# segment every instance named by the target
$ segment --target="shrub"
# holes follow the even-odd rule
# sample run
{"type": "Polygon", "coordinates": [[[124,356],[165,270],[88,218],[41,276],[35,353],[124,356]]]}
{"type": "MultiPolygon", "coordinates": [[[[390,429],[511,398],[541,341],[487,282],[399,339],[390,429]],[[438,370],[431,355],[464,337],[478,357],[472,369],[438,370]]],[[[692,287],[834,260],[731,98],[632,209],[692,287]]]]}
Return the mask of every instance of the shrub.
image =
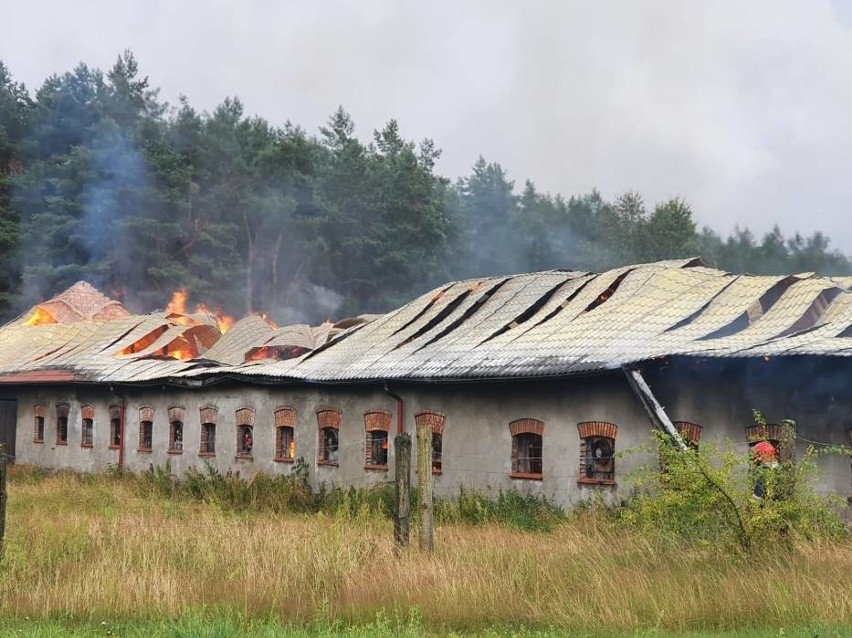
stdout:
{"type": "MultiPolygon", "coordinates": [[[[632,478],[636,494],[619,510],[619,519],[641,529],[644,533],[672,538],[740,546],[744,549],[787,543],[798,538],[836,537],[845,534],[845,528],[830,500],[813,492],[812,481],[816,469],[813,459],[817,453],[811,446],[801,461],[786,460],[774,469],[756,467],[740,454],[735,453],[731,444],[721,448],[703,442],[699,450],[680,450],[666,434],[655,432],[654,445],[658,466],[644,465],[632,478]],[[755,497],[755,480],[763,481],[766,494],[761,498],[755,497]]],[[[756,419],[763,418],[756,412],[756,419]]]]}

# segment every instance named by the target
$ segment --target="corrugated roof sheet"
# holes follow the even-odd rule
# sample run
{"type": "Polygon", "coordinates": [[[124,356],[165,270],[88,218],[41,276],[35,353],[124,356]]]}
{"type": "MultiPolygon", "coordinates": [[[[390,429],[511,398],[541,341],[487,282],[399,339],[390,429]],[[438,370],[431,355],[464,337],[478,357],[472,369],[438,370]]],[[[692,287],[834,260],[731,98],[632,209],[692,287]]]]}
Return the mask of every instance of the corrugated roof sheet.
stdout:
{"type": "Polygon", "coordinates": [[[481,378],[560,376],[607,369],[669,355],[705,357],[767,357],[801,355],[852,356],[852,278],[821,278],[808,274],[783,277],[736,275],[706,267],[697,258],[623,267],[599,274],[556,271],[462,281],[440,287],[393,312],[364,323],[353,320],[343,332],[326,344],[326,337],[341,328],[296,326],[274,329],[258,317],[245,318],[214,343],[215,331],[208,325],[184,326],[161,314],[29,327],[13,324],[0,329],[0,383],[77,381],[125,383],[201,378],[224,375],[261,380],[339,382],[390,380],[453,380],[481,378]],[[168,343],[204,338],[198,359],[183,361],[157,356],[168,343]],[[257,348],[315,348],[301,357],[286,360],[266,359],[244,363],[246,355],[257,348]]]}

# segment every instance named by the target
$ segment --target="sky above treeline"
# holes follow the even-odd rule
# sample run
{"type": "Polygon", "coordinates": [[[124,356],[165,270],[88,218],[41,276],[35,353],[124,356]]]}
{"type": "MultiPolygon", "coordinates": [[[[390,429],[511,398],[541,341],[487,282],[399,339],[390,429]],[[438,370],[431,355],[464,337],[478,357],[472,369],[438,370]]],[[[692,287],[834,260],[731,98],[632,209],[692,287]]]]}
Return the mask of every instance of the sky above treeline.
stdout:
{"type": "Polygon", "coordinates": [[[80,61],[107,70],[124,49],[131,49],[163,99],[174,104],[183,93],[197,109],[212,110],[225,96],[239,95],[247,110],[280,125],[289,120],[315,133],[339,104],[351,113],[363,138],[394,117],[407,138],[431,137],[444,152],[437,169],[450,178],[468,174],[478,154],[502,164],[519,186],[528,177],[542,190],[571,196],[597,188],[608,198],[632,188],[651,203],[679,195],[691,203],[698,221],[726,234],[740,223],[761,234],[777,222],[786,235],[823,230],[846,254],[852,251],[852,78],[852,2],[821,0],[681,1],[442,1],[361,0],[348,2],[266,0],[34,0],[27,2],[2,1],[0,28],[0,59],[33,91],[48,75],[69,70],[80,61]]]}

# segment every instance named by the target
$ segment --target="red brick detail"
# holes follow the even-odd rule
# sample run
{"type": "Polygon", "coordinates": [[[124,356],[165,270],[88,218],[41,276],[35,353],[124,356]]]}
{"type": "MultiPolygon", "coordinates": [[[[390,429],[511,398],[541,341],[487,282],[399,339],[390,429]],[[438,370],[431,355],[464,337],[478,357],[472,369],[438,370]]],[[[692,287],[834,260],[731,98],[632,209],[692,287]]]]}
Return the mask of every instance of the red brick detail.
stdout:
{"type": "Polygon", "coordinates": [[[509,423],[510,430],[512,437],[525,433],[530,433],[542,436],[544,432],[544,428],[545,424],[541,421],[533,418],[522,418],[509,423]]]}
{"type": "Polygon", "coordinates": [[[606,422],[591,421],[578,423],[577,426],[580,438],[597,437],[604,437],[614,440],[617,436],[618,426],[614,424],[606,422]]]}
{"type": "Polygon", "coordinates": [[[235,411],[236,425],[239,426],[253,426],[255,422],[255,409],[251,407],[241,407],[235,411]]]}
{"type": "Polygon", "coordinates": [[[339,429],[340,425],[342,412],[338,409],[334,408],[324,408],[316,411],[317,420],[319,429],[323,429],[329,427],[339,429]]]}
{"type": "Polygon", "coordinates": [[[695,423],[684,421],[674,421],[673,424],[680,436],[687,442],[698,443],[700,440],[703,428],[702,426],[695,423]]]}
{"type": "Polygon", "coordinates": [[[81,419],[89,419],[94,420],[95,410],[93,405],[89,404],[81,405],[81,419]]]}
{"type": "Polygon", "coordinates": [[[173,406],[168,409],[169,423],[179,422],[185,422],[185,408],[180,406],[173,406]]]}
{"type": "Polygon", "coordinates": [[[441,413],[429,410],[414,413],[415,422],[417,426],[425,425],[431,427],[433,433],[442,434],[446,423],[446,416],[441,413]]]}
{"type": "Polygon", "coordinates": [[[55,405],[56,417],[59,418],[63,417],[68,418],[70,409],[70,405],[66,402],[60,402],[55,405]]]}
{"type": "Polygon", "coordinates": [[[153,407],[149,406],[143,406],[139,408],[139,421],[148,421],[153,422],[154,418],[154,411],[153,407]]]}
{"type": "Polygon", "coordinates": [[[35,417],[40,417],[44,418],[45,416],[45,407],[42,405],[38,404],[33,406],[33,412],[35,417]]]}
{"type": "Polygon", "coordinates": [[[373,410],[364,413],[365,427],[366,431],[383,431],[388,432],[390,427],[391,417],[391,413],[384,410],[373,410]]]}
{"type": "Polygon", "coordinates": [[[745,427],[746,437],[749,444],[756,443],[760,441],[767,440],[779,442],[791,439],[795,437],[795,433],[794,429],[786,425],[770,424],[764,425],[756,425],[745,427]]]}
{"type": "Polygon", "coordinates": [[[274,411],[275,425],[277,427],[295,427],[297,419],[297,412],[295,408],[288,406],[280,406],[274,411]]]}
{"type": "Polygon", "coordinates": [[[200,422],[203,424],[207,423],[216,424],[218,417],[218,408],[214,406],[205,406],[200,408],[200,422]]]}

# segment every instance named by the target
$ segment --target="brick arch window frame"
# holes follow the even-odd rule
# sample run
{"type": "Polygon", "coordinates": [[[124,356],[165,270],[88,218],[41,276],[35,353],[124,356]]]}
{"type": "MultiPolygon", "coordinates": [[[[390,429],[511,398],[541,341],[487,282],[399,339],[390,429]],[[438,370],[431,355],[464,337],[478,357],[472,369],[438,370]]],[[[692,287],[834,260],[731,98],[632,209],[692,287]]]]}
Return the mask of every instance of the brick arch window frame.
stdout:
{"type": "Polygon", "coordinates": [[[81,448],[92,448],[93,446],[95,407],[91,404],[84,404],[80,406],[81,430],[81,448]]]}
{"type": "Polygon", "coordinates": [[[417,427],[424,425],[430,427],[432,431],[432,473],[438,475],[442,474],[443,470],[443,435],[446,423],[446,415],[440,412],[429,410],[424,410],[414,413],[415,423],[417,427]]]}
{"type": "Polygon", "coordinates": [[[45,406],[41,404],[35,404],[33,407],[34,422],[33,443],[40,444],[44,444],[45,420],[45,406]]]}
{"type": "Polygon", "coordinates": [[[612,423],[603,421],[589,421],[576,424],[581,441],[580,450],[580,462],[578,483],[594,485],[615,485],[615,455],[618,426],[612,423]]]}
{"type": "Polygon", "coordinates": [[[236,459],[253,460],[254,440],[255,408],[248,406],[242,406],[235,411],[236,431],[236,459]]]}
{"type": "Polygon", "coordinates": [[[139,407],[139,422],[138,443],[137,452],[148,453],[153,452],[153,432],[154,408],[148,405],[139,407]]]}
{"type": "Polygon", "coordinates": [[[673,421],[672,423],[678,433],[686,444],[691,448],[697,450],[699,446],[703,428],[704,427],[694,422],[686,421],[673,421]]]}
{"type": "Polygon", "coordinates": [[[745,427],[746,439],[750,450],[761,441],[768,441],[775,447],[778,452],[778,461],[782,463],[795,461],[795,444],[796,432],[795,427],[788,423],[781,424],[758,424],[745,427]]]}
{"type": "Polygon", "coordinates": [[[295,432],[298,413],[294,406],[286,405],[282,405],[275,408],[274,414],[275,430],[275,444],[274,461],[284,463],[294,463],[296,451],[295,432]]]}
{"type": "Polygon", "coordinates": [[[364,413],[365,430],[366,434],[365,461],[364,468],[368,470],[388,471],[388,452],[389,440],[388,436],[392,415],[388,410],[371,410],[364,413]]]}
{"type": "Polygon", "coordinates": [[[199,456],[207,458],[215,457],[216,453],[216,432],[218,420],[218,407],[211,405],[206,405],[199,408],[199,418],[200,422],[199,439],[199,456]]]}
{"type": "Polygon", "coordinates": [[[316,411],[318,430],[318,439],[317,464],[335,467],[339,465],[339,432],[342,414],[342,410],[335,408],[321,408],[316,411]]]}
{"type": "Polygon", "coordinates": [[[186,411],[184,407],[180,406],[173,406],[168,408],[169,428],[168,454],[182,454],[185,446],[185,433],[186,411]]]}
{"type": "Polygon", "coordinates": [[[116,450],[121,448],[123,432],[123,421],[122,410],[120,406],[114,404],[107,407],[110,421],[109,440],[109,449],[113,449],[116,450]]]}
{"type": "Polygon", "coordinates": [[[63,401],[55,403],[56,433],[56,445],[68,445],[68,422],[70,411],[70,403],[63,401]]]}
{"type": "Polygon", "coordinates": [[[511,466],[510,477],[516,479],[539,480],[543,479],[543,463],[544,433],[545,425],[543,421],[528,417],[515,420],[509,423],[511,438],[511,466]]]}

